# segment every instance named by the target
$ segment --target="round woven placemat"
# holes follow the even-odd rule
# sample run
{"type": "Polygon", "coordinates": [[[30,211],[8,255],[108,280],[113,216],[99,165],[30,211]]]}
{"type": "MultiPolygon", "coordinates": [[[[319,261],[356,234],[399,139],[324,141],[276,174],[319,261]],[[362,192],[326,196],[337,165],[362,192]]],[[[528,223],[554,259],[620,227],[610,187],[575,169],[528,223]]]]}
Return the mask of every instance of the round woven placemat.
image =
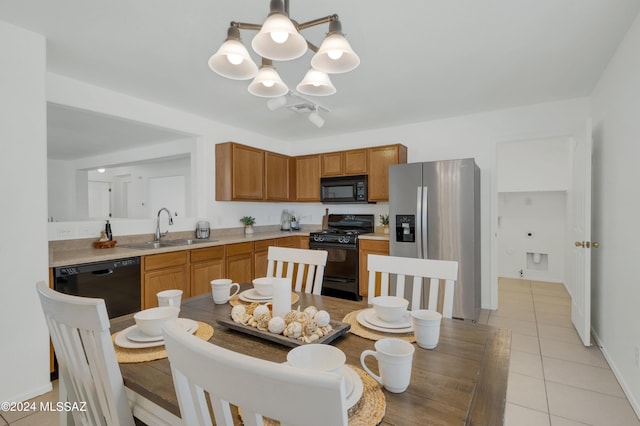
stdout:
{"type": "MultiPolygon", "coordinates": [[[[251,304],[249,303],[239,299],[239,294],[236,294],[229,299],[230,306],[243,305],[247,306],[251,304]]],[[[292,292],[291,297],[291,303],[292,305],[298,302],[300,298],[300,296],[294,292],[292,292]]],[[[271,299],[267,300],[269,301],[267,301],[263,303],[271,303],[271,299]]],[[[263,302],[259,302],[262,304],[263,302]]]]}
{"type": "MultiPolygon", "coordinates": [[[[120,332],[117,332],[111,335],[118,363],[134,363],[151,361],[166,358],[168,355],[164,345],[147,348],[124,348],[115,344],[115,339],[120,332]]],[[[213,336],[214,330],[212,326],[197,320],[198,328],[194,334],[195,336],[207,341],[213,336]]]]}
{"type": "MultiPolygon", "coordinates": [[[[363,385],[363,394],[359,401],[348,410],[348,424],[351,426],[371,426],[379,424],[384,417],[386,409],[386,400],[381,385],[377,382],[363,370],[354,366],[350,366],[361,378],[363,385]]],[[[280,422],[263,416],[264,426],[279,426],[280,422]]],[[[241,410],[239,409],[240,420],[242,421],[241,410]]]]}
{"type": "Polygon", "coordinates": [[[347,323],[351,325],[349,332],[367,339],[376,341],[382,339],[392,337],[404,340],[412,343],[417,342],[413,333],[387,333],[369,329],[361,325],[357,320],[358,313],[365,309],[349,312],[343,319],[342,322],[347,323]]]}

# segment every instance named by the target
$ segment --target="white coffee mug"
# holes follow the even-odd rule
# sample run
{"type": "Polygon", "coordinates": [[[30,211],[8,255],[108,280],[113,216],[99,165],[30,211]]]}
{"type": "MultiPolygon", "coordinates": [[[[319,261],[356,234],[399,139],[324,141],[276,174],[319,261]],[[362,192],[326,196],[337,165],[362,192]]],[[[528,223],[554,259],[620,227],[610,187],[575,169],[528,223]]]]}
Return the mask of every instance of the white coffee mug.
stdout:
{"type": "Polygon", "coordinates": [[[406,341],[395,338],[386,338],[377,341],[374,345],[376,351],[368,350],[363,351],[360,357],[361,365],[368,374],[381,384],[390,392],[395,393],[400,393],[405,391],[410,383],[412,366],[413,355],[415,350],[412,344],[406,341]],[[377,359],[380,376],[372,373],[365,363],[365,358],[370,355],[377,359]]]}
{"type": "Polygon", "coordinates": [[[180,308],[183,291],[176,289],[167,290],[161,291],[157,293],[158,306],[170,306],[180,308]]]}
{"type": "Polygon", "coordinates": [[[215,304],[224,304],[228,302],[228,300],[239,292],[240,287],[238,283],[232,283],[232,279],[215,279],[210,282],[211,283],[213,299],[215,304]],[[236,287],[235,291],[231,294],[231,288],[235,286],[236,287]]]}
{"type": "Polygon", "coordinates": [[[438,345],[442,315],[436,311],[432,310],[413,310],[411,313],[411,321],[416,339],[417,345],[426,349],[433,349],[438,345]]]}

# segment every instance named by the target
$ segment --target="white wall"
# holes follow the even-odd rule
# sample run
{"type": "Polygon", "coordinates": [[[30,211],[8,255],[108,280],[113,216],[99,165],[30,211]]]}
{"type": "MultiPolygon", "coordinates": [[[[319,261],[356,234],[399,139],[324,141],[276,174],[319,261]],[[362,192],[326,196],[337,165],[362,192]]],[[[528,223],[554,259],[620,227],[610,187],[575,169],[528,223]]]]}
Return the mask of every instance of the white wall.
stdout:
{"type": "Polygon", "coordinates": [[[569,189],[571,173],[569,157],[571,141],[568,137],[528,141],[518,141],[499,144],[497,148],[497,192],[534,191],[563,191],[569,189]]]}
{"type": "Polygon", "coordinates": [[[592,251],[592,325],[594,334],[638,414],[640,415],[640,368],[634,364],[635,345],[640,345],[640,323],[638,317],[638,307],[640,300],[640,285],[637,268],[640,252],[637,241],[640,213],[640,202],[638,185],[640,181],[640,121],[638,117],[640,104],[640,17],[638,17],[606,69],[593,94],[592,100],[594,131],[592,240],[600,242],[600,248],[592,251]]]}
{"type": "Polygon", "coordinates": [[[47,208],[45,77],[45,40],[40,35],[0,22],[0,52],[3,58],[0,73],[0,141],[2,148],[0,159],[0,196],[3,200],[2,217],[0,221],[0,269],[3,273],[0,300],[0,334],[2,338],[0,354],[0,401],[20,401],[50,390],[49,369],[48,333],[34,284],[40,280],[48,281],[48,256],[46,236],[46,214],[47,208]]]}
{"type": "Polygon", "coordinates": [[[562,101],[507,109],[388,128],[378,129],[311,140],[291,146],[291,156],[315,152],[320,145],[324,151],[397,143],[402,143],[408,147],[408,162],[414,162],[473,157],[481,170],[482,302],[482,307],[495,309],[497,305],[496,264],[489,254],[495,249],[496,241],[492,236],[497,232],[496,145],[503,142],[560,137],[584,138],[584,130],[589,111],[589,102],[587,98],[562,101]]]}
{"type": "Polygon", "coordinates": [[[498,211],[499,220],[498,227],[497,257],[498,271],[498,276],[516,278],[521,277],[534,280],[564,283],[564,257],[567,194],[563,191],[546,191],[544,192],[522,192],[500,193],[498,197],[499,202],[498,211]],[[527,253],[539,253],[544,255],[537,265],[533,260],[533,256],[527,253]]]}

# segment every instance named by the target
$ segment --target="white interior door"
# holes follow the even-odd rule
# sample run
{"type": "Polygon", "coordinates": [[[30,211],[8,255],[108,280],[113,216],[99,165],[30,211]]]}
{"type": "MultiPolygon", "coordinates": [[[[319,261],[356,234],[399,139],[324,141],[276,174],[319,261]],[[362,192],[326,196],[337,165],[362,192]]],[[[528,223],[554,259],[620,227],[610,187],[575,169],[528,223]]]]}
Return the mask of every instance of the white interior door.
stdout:
{"type": "Polygon", "coordinates": [[[110,217],[110,184],[106,182],[88,181],[88,216],[91,218],[106,218],[110,217]]]}
{"type": "Polygon", "coordinates": [[[572,158],[572,178],[570,194],[571,210],[570,238],[568,242],[571,246],[567,270],[568,286],[571,293],[572,307],[571,313],[572,321],[585,346],[591,345],[590,332],[591,278],[591,190],[591,167],[592,147],[591,120],[588,120],[585,138],[575,138],[574,152],[572,158]]]}

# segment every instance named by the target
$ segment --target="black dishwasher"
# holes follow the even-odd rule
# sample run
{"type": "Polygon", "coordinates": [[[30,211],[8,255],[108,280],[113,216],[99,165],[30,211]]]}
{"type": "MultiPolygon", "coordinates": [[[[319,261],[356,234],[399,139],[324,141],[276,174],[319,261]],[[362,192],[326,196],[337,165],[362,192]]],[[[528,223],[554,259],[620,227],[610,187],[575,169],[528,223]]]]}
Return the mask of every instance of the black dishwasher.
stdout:
{"type": "Polygon", "coordinates": [[[109,318],[115,317],[140,311],[141,307],[141,282],[140,257],[127,258],[54,268],[54,289],[62,293],[85,297],[104,298],[109,318]]]}

